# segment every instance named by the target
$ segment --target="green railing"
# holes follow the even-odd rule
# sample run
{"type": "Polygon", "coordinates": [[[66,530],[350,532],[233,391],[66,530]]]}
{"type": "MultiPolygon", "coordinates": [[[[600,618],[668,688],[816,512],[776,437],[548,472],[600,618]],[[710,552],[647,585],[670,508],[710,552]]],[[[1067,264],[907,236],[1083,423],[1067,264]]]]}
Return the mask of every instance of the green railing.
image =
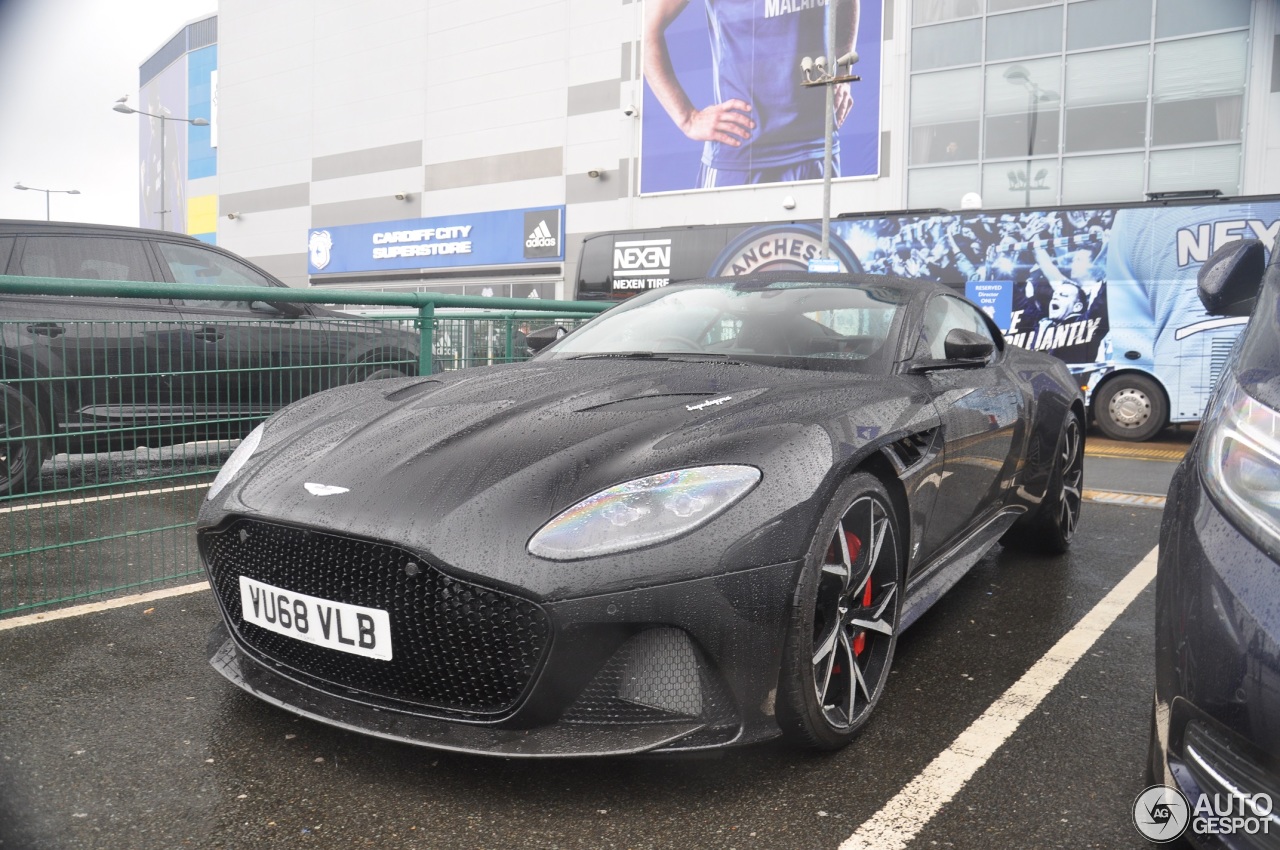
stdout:
{"type": "Polygon", "coordinates": [[[604,308],[597,304],[434,294],[157,284],[0,276],[0,292],[24,297],[0,299],[0,611],[0,616],[42,609],[80,599],[181,583],[202,574],[190,526],[210,480],[240,438],[279,407],[314,392],[358,381],[416,375],[523,360],[529,356],[524,333],[554,323],[571,329],[604,308]],[[290,305],[309,304],[364,308],[354,316],[315,316],[290,305]],[[263,294],[286,295],[288,301],[263,302],[263,294]]]}

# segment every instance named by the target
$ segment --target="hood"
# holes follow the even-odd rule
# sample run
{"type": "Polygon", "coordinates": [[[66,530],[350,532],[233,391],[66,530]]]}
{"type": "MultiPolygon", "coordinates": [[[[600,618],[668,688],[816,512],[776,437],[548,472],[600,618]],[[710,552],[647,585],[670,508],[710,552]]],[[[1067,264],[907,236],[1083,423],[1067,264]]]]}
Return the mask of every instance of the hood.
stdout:
{"type": "Polygon", "coordinates": [[[855,405],[880,426],[863,434],[883,433],[912,407],[890,381],[847,373],[818,372],[713,362],[591,360],[536,363],[476,369],[441,378],[370,382],[318,394],[289,407],[267,422],[262,446],[226,491],[221,509],[395,542],[431,554],[453,569],[493,577],[507,570],[513,559],[542,563],[524,551],[529,537],[548,520],[579,500],[612,485],[665,470],[718,463],[747,463],[763,469],[762,494],[749,496],[780,512],[813,495],[829,472],[841,439],[846,450],[855,440],[854,428],[835,425],[855,405]],[[328,496],[308,493],[307,483],[346,489],[328,496]]]}

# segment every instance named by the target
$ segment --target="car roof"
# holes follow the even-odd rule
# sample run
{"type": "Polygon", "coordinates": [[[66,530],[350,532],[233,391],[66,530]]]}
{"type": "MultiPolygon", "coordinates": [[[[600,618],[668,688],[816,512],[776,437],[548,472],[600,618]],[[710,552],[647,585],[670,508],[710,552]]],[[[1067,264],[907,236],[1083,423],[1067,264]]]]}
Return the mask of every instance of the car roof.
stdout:
{"type": "Polygon", "coordinates": [[[0,219],[0,234],[10,235],[35,234],[47,235],[53,233],[72,235],[107,235],[144,237],[199,242],[195,237],[175,232],[127,226],[89,223],[14,219],[0,219]]]}

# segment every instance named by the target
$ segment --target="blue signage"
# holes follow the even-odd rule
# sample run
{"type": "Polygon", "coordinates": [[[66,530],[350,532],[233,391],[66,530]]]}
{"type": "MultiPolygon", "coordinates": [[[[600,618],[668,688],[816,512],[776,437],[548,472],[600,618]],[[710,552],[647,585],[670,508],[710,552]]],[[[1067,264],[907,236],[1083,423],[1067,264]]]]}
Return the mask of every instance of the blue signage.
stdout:
{"type": "Polygon", "coordinates": [[[966,297],[977,305],[992,318],[1001,329],[1009,328],[1012,309],[1014,283],[1010,281],[967,281],[966,286],[966,297]]]}
{"type": "Polygon", "coordinates": [[[563,206],[508,210],[310,229],[308,236],[308,270],[311,275],[390,270],[448,268],[562,261],[564,256],[563,206]]]}
{"type": "Polygon", "coordinates": [[[840,273],[842,270],[840,261],[834,258],[809,258],[808,263],[807,270],[812,273],[840,273]]]}

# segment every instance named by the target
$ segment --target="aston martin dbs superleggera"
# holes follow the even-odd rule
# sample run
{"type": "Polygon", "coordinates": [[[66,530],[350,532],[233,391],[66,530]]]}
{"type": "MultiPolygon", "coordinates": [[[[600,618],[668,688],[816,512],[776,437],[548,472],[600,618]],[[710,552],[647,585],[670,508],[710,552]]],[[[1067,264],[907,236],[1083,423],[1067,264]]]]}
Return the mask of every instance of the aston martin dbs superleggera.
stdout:
{"type": "MultiPolygon", "coordinates": [[[[228,680],[266,701],[325,723],[424,746],[505,756],[595,755],[697,749],[758,741],[782,734],[806,749],[840,748],[863,727],[885,688],[898,636],[1002,537],[1062,553],[1075,531],[1081,503],[1084,407],[1082,395],[1060,360],[1005,346],[997,326],[976,307],[941,287],[877,276],[791,275],[721,279],[676,285],[637,296],[551,344],[529,363],[340,387],[282,409],[243,441],[214,482],[198,518],[199,546],[224,620],[210,637],[210,661],[228,680]]],[[[531,347],[554,335],[533,333],[531,347]]]]}

